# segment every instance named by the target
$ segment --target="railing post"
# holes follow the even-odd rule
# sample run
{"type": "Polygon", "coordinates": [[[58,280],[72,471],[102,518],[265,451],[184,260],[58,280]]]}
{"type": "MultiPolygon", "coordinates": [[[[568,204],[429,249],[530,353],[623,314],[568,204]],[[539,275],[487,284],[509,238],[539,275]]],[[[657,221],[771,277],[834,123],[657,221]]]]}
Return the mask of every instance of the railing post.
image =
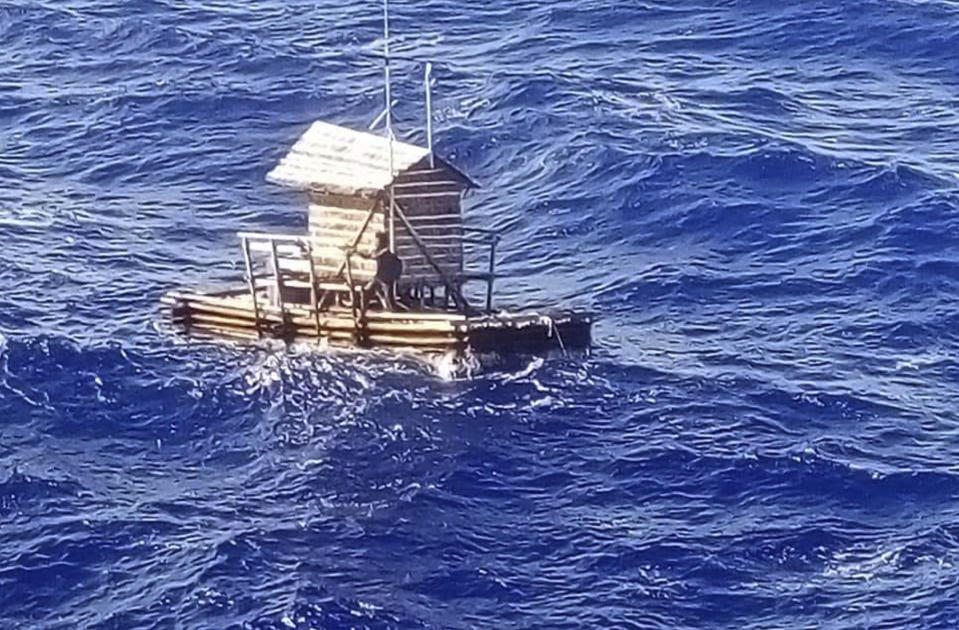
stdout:
{"type": "Polygon", "coordinates": [[[313,256],[312,242],[309,238],[306,240],[307,246],[307,254],[309,262],[310,288],[310,296],[312,308],[314,312],[315,327],[318,340],[321,338],[321,329],[320,312],[319,297],[317,287],[317,276],[313,256]]]}
{"type": "Polygon", "coordinates": [[[278,254],[275,240],[269,238],[271,255],[274,271],[274,284],[276,293],[274,306],[278,307],[283,314],[283,290],[282,273],[280,267],[278,254]]]}
{"type": "Polygon", "coordinates": [[[261,329],[259,311],[256,293],[255,279],[253,271],[251,254],[250,252],[249,241],[246,237],[242,237],[242,244],[248,285],[250,292],[254,314],[254,323],[258,338],[262,338],[263,334],[261,329]]]}
{"type": "Polygon", "coordinates": [[[357,302],[358,298],[353,279],[351,254],[348,250],[345,255],[347,281],[349,286],[350,294],[351,307],[354,323],[354,342],[359,343],[360,339],[360,308],[357,302]]]}
{"type": "Polygon", "coordinates": [[[489,268],[487,282],[487,290],[486,309],[488,313],[492,313],[493,287],[495,277],[496,249],[499,238],[495,235],[493,235],[491,240],[489,264],[489,268]]]}

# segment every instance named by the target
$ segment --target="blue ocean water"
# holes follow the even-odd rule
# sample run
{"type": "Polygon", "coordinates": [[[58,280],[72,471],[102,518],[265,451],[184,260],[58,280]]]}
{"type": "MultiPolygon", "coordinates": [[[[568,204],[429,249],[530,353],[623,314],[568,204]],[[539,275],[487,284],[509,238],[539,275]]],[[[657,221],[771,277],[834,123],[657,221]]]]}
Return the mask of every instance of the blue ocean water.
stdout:
{"type": "MultiPolygon", "coordinates": [[[[264,183],[264,175],[313,119],[365,127],[382,109],[378,2],[139,0],[0,0],[0,629],[480,628],[956,628],[959,624],[959,110],[959,4],[945,0],[642,2],[395,2],[392,19],[398,55],[434,60],[437,146],[483,185],[468,203],[469,221],[506,230],[501,304],[570,304],[598,314],[592,357],[524,358],[454,381],[413,357],[186,340],[165,330],[158,298],[171,287],[214,285],[240,277],[238,228],[299,229],[305,222],[302,198],[264,183]]],[[[421,143],[420,65],[404,61],[395,70],[400,136],[421,143]]]]}

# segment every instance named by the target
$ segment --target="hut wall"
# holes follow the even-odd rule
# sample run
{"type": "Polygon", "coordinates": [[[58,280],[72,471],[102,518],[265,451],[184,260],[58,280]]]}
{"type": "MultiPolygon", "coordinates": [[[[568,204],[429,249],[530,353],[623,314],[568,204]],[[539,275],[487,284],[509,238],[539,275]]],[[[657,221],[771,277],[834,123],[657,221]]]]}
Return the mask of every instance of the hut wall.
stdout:
{"type": "MultiPolygon", "coordinates": [[[[352,245],[363,226],[371,209],[376,206],[376,213],[364,232],[357,246],[361,252],[370,252],[375,248],[375,233],[384,229],[384,215],[378,200],[364,197],[311,192],[310,196],[309,213],[309,234],[312,240],[314,263],[318,273],[321,277],[335,274],[344,260],[344,247],[352,245]]],[[[375,271],[375,262],[355,255],[351,262],[354,278],[360,280],[367,280],[372,277],[375,271]]]]}
{"type": "MultiPolygon", "coordinates": [[[[461,197],[464,185],[446,168],[418,168],[401,174],[395,182],[395,193],[397,201],[419,236],[423,238],[433,259],[448,277],[454,277],[462,272],[463,264],[461,197]]],[[[442,278],[429,263],[410,234],[398,223],[396,235],[397,252],[404,262],[404,282],[421,282],[434,285],[442,284],[442,278]]]]}
{"type": "MultiPolygon", "coordinates": [[[[436,169],[420,163],[396,177],[394,192],[397,202],[419,236],[423,238],[432,258],[449,278],[454,278],[463,271],[463,259],[461,197],[465,185],[458,175],[440,165],[436,169]]],[[[309,233],[313,241],[314,261],[320,277],[334,275],[344,260],[344,247],[354,242],[372,208],[376,207],[376,213],[364,231],[356,247],[363,253],[374,252],[376,232],[388,230],[388,190],[372,198],[369,190],[362,194],[346,194],[315,189],[310,192],[309,219],[309,233]]],[[[401,222],[396,220],[396,247],[404,266],[401,284],[424,283],[439,287],[443,281],[401,222]]],[[[358,256],[352,258],[354,279],[367,280],[375,273],[375,262],[358,256]]]]}

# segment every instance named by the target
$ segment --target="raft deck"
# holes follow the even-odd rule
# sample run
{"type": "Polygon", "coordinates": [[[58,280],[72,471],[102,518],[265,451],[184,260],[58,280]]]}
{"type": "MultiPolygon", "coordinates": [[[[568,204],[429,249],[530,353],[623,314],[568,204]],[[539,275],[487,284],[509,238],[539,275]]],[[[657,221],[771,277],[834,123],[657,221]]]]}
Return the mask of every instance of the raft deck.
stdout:
{"type": "Polygon", "coordinates": [[[187,332],[205,333],[246,340],[274,338],[286,341],[314,341],[334,346],[382,347],[432,352],[463,351],[467,349],[481,353],[529,352],[534,353],[557,349],[565,351],[588,348],[590,341],[591,317],[585,314],[563,313],[513,313],[502,311],[472,315],[439,309],[389,311],[371,309],[361,310],[332,304],[321,310],[305,304],[271,302],[267,291],[257,291],[254,298],[246,288],[215,292],[169,292],[161,300],[170,307],[173,322],[187,332]]]}

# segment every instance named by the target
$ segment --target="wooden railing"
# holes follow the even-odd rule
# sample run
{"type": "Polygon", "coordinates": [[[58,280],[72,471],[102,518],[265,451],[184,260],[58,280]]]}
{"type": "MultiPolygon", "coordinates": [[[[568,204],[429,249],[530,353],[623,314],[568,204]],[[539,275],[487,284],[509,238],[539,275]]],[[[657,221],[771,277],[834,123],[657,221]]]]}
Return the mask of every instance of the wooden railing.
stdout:
{"type": "Polygon", "coordinates": [[[257,334],[263,336],[259,324],[260,318],[256,280],[253,265],[252,251],[269,254],[273,269],[272,280],[274,291],[274,307],[278,308],[281,314],[285,312],[284,300],[285,284],[281,259],[305,258],[309,280],[310,300],[310,309],[316,322],[317,336],[321,334],[320,311],[329,293],[333,291],[345,291],[349,293],[354,319],[358,320],[357,295],[358,286],[353,283],[350,257],[344,254],[344,263],[349,283],[320,283],[314,262],[312,241],[308,236],[249,232],[238,232],[243,251],[247,282],[257,324],[257,334]]]}
{"type": "MultiPolygon", "coordinates": [[[[488,246],[488,267],[486,272],[463,272],[458,279],[458,284],[462,285],[466,282],[476,280],[486,282],[487,287],[485,305],[485,310],[491,313],[493,309],[493,292],[496,275],[496,262],[497,248],[503,234],[499,231],[491,229],[467,226],[462,226],[463,232],[467,234],[475,234],[475,236],[465,235],[460,239],[462,243],[484,246],[488,246]]],[[[449,242],[449,236],[424,236],[420,239],[427,244],[432,242],[445,243],[449,242]]]]}
{"type": "MultiPolygon", "coordinates": [[[[350,303],[355,317],[359,317],[357,291],[360,285],[355,282],[353,264],[348,253],[351,248],[344,246],[344,257],[333,282],[321,281],[318,275],[313,253],[313,240],[310,236],[242,231],[238,233],[242,247],[247,284],[257,319],[259,315],[257,276],[254,272],[253,253],[267,254],[271,262],[272,274],[268,275],[273,288],[273,306],[284,311],[283,297],[287,287],[284,278],[284,268],[289,268],[293,262],[297,262],[295,271],[301,274],[306,273],[309,278],[310,304],[319,328],[319,314],[331,292],[347,292],[350,297],[350,303]],[[341,275],[345,273],[345,283],[341,275]]],[[[464,235],[461,239],[463,243],[489,247],[487,272],[464,272],[457,278],[446,278],[444,273],[444,281],[454,293],[454,300],[466,311],[473,310],[462,296],[461,287],[465,282],[477,280],[486,282],[485,310],[492,313],[494,284],[496,277],[496,254],[501,235],[499,231],[483,228],[463,226],[464,235]]],[[[449,242],[449,236],[416,236],[420,246],[425,250],[430,242],[449,242]]]]}

